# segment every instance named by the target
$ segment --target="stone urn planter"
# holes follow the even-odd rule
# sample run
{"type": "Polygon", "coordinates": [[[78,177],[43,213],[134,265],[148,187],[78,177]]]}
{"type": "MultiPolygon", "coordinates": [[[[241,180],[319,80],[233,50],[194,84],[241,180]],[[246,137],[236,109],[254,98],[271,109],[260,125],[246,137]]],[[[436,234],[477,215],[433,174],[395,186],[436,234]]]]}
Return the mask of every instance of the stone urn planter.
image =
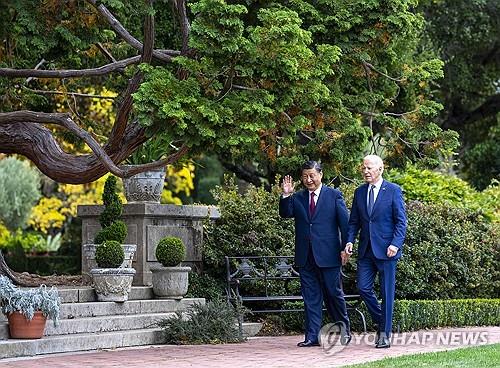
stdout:
{"type": "Polygon", "coordinates": [[[124,302],[128,300],[128,295],[131,289],[133,278],[136,271],[132,268],[97,268],[90,271],[93,281],[93,286],[97,295],[98,301],[103,301],[124,302]]]}
{"type": "MultiPolygon", "coordinates": [[[[97,268],[97,264],[95,258],[96,246],[97,248],[98,244],[84,244],[83,247],[83,256],[85,259],[89,270],[97,268]]],[[[137,245],[133,244],[122,244],[122,249],[123,247],[125,257],[123,263],[118,268],[132,268],[132,264],[133,260],[137,247],[137,245]]]]}
{"type": "Polygon", "coordinates": [[[123,302],[128,300],[128,295],[131,289],[133,278],[136,272],[134,268],[118,268],[124,262],[124,253],[122,245],[118,241],[109,240],[97,246],[95,258],[98,268],[91,269],[90,272],[93,282],[93,286],[99,301],[106,301],[123,302]]]}
{"type": "Polygon", "coordinates": [[[157,298],[163,298],[182,299],[188,290],[189,272],[191,271],[191,267],[175,267],[151,266],[152,278],[153,292],[157,298]]]}
{"type": "MultiPolygon", "coordinates": [[[[153,203],[160,203],[161,195],[163,190],[166,171],[165,168],[161,168],[153,170],[142,172],[127,178],[123,178],[123,183],[125,195],[128,203],[146,202],[153,203]]],[[[123,165],[131,167],[132,165],[123,165]]]]}
{"type": "Polygon", "coordinates": [[[159,298],[165,298],[182,299],[188,290],[188,286],[190,267],[183,267],[179,264],[185,259],[186,253],[186,249],[184,244],[180,238],[174,237],[165,237],[159,241],[156,247],[155,252],[156,259],[162,264],[150,267],[152,274],[153,293],[159,298]]]}

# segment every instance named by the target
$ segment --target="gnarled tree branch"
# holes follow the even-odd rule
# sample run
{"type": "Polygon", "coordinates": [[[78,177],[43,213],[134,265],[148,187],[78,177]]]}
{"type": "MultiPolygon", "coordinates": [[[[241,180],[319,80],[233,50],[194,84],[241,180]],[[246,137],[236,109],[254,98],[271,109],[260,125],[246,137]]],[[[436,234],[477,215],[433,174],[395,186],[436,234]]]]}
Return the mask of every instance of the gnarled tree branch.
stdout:
{"type": "Polygon", "coordinates": [[[46,113],[27,111],[14,111],[16,112],[4,113],[0,113],[0,125],[4,124],[23,123],[25,124],[34,123],[53,124],[61,126],[72,132],[86,143],[90,148],[94,154],[103,164],[105,168],[114,174],[121,177],[125,175],[124,171],[118,168],[99,144],[89,133],[78,126],[71,118],[68,114],[58,113],[46,113]]]}
{"type": "MultiPolygon", "coordinates": [[[[110,138],[107,147],[110,151],[114,151],[118,149],[122,138],[126,128],[129,117],[133,104],[133,99],[132,94],[138,90],[143,78],[142,72],[138,71],[136,73],[130,81],[121,104],[117,113],[117,117],[112,129],[110,138]]],[[[145,42],[142,50],[141,63],[151,63],[154,45],[154,17],[150,11],[145,17],[144,26],[144,36],[145,42]]],[[[152,1],[149,1],[149,5],[152,6],[152,1]]]]}
{"type": "Polygon", "coordinates": [[[49,78],[69,78],[88,77],[106,75],[112,72],[121,70],[127,66],[138,63],[141,57],[140,55],[125,59],[96,68],[91,69],[71,70],[50,70],[28,69],[22,69],[0,68],[0,76],[9,77],[26,77],[49,78]]]}
{"type": "MultiPolygon", "coordinates": [[[[137,50],[140,51],[143,49],[142,43],[130,34],[123,26],[106,7],[102,4],[98,5],[96,0],[87,0],[87,2],[91,3],[108,22],[115,31],[130,45],[137,50]]],[[[175,50],[153,50],[153,58],[167,62],[169,62],[172,60],[172,56],[180,55],[180,52],[175,50]]]]}
{"type": "Polygon", "coordinates": [[[188,41],[189,41],[190,25],[189,20],[187,16],[186,5],[185,0],[175,0],[175,4],[179,17],[179,22],[181,31],[182,39],[182,54],[186,54],[189,50],[188,41]]]}

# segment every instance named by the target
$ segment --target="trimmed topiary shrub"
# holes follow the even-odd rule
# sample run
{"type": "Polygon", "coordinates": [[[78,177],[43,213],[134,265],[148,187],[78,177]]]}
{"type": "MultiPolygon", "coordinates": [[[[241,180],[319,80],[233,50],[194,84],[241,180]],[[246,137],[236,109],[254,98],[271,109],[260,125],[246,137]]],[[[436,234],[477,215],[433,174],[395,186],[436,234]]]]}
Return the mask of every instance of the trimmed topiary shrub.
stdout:
{"type": "Polygon", "coordinates": [[[125,256],[123,248],[119,242],[111,240],[109,240],[97,246],[96,251],[95,259],[98,267],[103,268],[117,268],[124,262],[125,256]]]}
{"type": "Polygon", "coordinates": [[[123,221],[119,220],[114,222],[109,226],[102,229],[98,231],[94,240],[94,244],[100,244],[107,240],[113,240],[118,242],[123,243],[127,235],[127,226],[123,221]]]}
{"type": "Polygon", "coordinates": [[[116,177],[110,175],[106,180],[104,187],[102,198],[105,209],[101,214],[99,219],[102,229],[109,226],[120,218],[122,211],[123,206],[121,200],[116,192],[116,177]]]}
{"type": "Polygon", "coordinates": [[[179,265],[184,259],[186,255],[186,249],[184,244],[180,238],[174,237],[166,237],[161,239],[156,248],[155,254],[158,261],[165,267],[173,267],[179,265]]]}
{"type": "Polygon", "coordinates": [[[100,223],[102,228],[97,233],[94,239],[94,244],[100,244],[107,240],[111,240],[123,243],[128,233],[126,224],[122,221],[120,219],[123,207],[122,203],[116,191],[116,177],[110,175],[106,180],[102,197],[103,202],[105,207],[99,218],[100,223]]]}

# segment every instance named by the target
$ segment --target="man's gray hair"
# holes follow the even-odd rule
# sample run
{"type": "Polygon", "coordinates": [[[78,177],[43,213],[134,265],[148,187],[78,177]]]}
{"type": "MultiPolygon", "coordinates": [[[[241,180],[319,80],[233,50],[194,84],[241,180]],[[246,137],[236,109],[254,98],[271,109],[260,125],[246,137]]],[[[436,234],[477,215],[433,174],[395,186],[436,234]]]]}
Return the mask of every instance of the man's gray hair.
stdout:
{"type": "Polygon", "coordinates": [[[384,166],[384,165],[383,161],[381,157],[377,155],[368,155],[364,157],[363,161],[367,160],[368,161],[375,163],[377,165],[378,165],[383,168],[384,166]]]}

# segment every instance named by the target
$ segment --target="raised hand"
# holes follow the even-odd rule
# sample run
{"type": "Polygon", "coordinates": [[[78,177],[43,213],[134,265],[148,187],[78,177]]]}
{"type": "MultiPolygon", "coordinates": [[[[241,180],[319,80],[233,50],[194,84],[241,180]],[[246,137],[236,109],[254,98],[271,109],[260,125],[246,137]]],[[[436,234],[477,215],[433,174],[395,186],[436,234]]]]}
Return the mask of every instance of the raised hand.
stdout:
{"type": "Polygon", "coordinates": [[[282,186],[283,192],[284,195],[288,195],[293,193],[294,191],[294,184],[291,176],[290,175],[286,175],[283,180],[282,186]]]}

